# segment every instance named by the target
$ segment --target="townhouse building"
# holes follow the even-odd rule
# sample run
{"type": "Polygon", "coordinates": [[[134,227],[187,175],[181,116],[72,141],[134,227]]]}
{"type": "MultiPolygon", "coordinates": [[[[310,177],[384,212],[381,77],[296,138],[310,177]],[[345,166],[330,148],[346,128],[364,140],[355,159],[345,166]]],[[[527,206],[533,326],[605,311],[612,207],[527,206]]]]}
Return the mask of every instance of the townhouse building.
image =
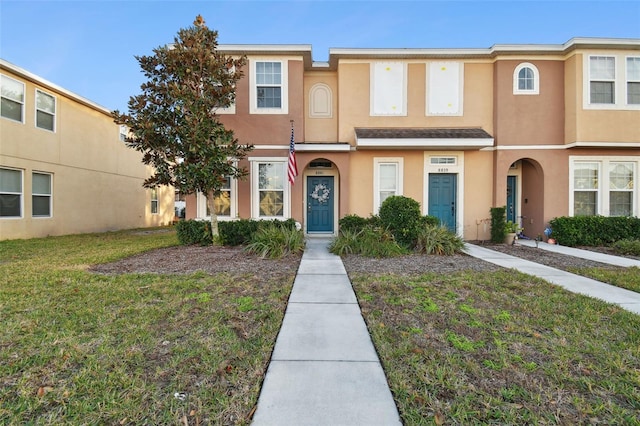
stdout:
{"type": "MultiPolygon", "coordinates": [[[[256,145],[245,164],[250,173],[247,181],[229,181],[225,192],[219,197],[217,210],[220,220],[293,218],[301,223],[306,233],[337,234],[339,218],[347,214],[374,215],[389,195],[404,195],[419,201],[423,213],[435,216],[466,240],[489,239],[489,208],[506,205],[508,219],[521,224],[528,236],[540,235],[553,217],[578,215],[637,216],[640,209],[639,175],[640,161],[640,39],[575,38],[559,45],[497,45],[483,49],[330,49],[328,62],[313,62],[309,45],[220,45],[219,50],[230,55],[246,55],[248,61],[243,79],[238,83],[236,104],[221,113],[223,123],[234,131],[241,142],[256,145]],[[288,183],[286,169],[292,122],[299,175],[292,186],[288,183]]],[[[187,218],[206,218],[208,214],[202,195],[187,197],[187,218]]]]}
{"type": "Polygon", "coordinates": [[[0,240],[104,231],[171,224],[174,217],[174,188],[144,189],[142,184],[152,171],[141,163],[141,155],[123,144],[124,130],[114,123],[109,110],[4,60],[0,60],[0,240]]]}

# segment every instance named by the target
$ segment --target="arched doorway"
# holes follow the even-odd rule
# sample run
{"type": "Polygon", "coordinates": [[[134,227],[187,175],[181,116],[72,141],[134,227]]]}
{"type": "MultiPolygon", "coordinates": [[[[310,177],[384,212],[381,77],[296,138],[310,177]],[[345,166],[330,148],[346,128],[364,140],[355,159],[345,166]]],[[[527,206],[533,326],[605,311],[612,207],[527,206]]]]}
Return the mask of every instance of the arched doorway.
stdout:
{"type": "Polygon", "coordinates": [[[543,232],[545,226],[544,219],[544,175],[543,170],[539,162],[530,158],[521,158],[512,163],[507,174],[506,191],[506,211],[507,219],[519,224],[523,229],[522,233],[524,236],[532,239],[543,232]]]}

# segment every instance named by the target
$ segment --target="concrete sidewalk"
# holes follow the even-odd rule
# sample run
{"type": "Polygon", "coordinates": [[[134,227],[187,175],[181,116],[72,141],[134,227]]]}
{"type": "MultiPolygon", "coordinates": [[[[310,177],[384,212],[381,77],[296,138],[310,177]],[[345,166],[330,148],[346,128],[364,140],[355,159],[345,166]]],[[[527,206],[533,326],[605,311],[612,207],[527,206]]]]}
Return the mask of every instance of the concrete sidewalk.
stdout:
{"type": "MultiPolygon", "coordinates": [[[[640,315],[640,293],[638,293],[604,283],[588,278],[512,256],[472,244],[465,243],[464,251],[470,255],[506,268],[512,268],[524,273],[539,277],[553,284],[559,285],[569,291],[585,295],[618,305],[625,309],[640,315]]],[[[582,250],[567,247],[550,245],[545,243],[540,243],[541,249],[545,249],[559,253],[582,257],[604,263],[608,263],[620,266],[637,266],[638,262],[630,259],[622,260],[623,258],[582,250]]],[[[535,245],[534,241],[523,243],[527,240],[518,240],[517,244],[535,245]]]]}
{"type": "Polygon", "coordinates": [[[400,425],[401,421],[380,362],[363,319],[353,290],[340,257],[328,253],[329,238],[309,238],[294,284],[282,325],[265,378],[252,424],[257,426],[268,425],[400,425]]]}

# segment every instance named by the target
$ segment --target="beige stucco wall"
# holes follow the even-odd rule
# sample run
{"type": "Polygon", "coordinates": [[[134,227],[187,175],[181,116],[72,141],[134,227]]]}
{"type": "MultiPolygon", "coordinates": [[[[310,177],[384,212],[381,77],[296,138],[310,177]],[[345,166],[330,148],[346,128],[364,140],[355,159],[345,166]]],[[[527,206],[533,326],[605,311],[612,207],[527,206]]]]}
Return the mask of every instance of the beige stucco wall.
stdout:
{"type": "Polygon", "coordinates": [[[143,180],[150,175],[150,169],[141,163],[141,155],[123,144],[119,139],[119,127],[115,124],[107,111],[95,105],[85,105],[66,91],[62,92],[56,87],[47,86],[43,81],[30,79],[4,68],[0,71],[5,75],[25,83],[24,124],[0,117],[0,166],[23,170],[22,218],[0,218],[0,239],[26,238],[163,225],[170,224],[174,217],[173,188],[162,187],[158,189],[159,214],[150,214],[150,191],[142,187],[143,180]],[[52,216],[47,218],[33,218],[31,214],[31,174],[35,171],[52,173],[52,216]],[[35,127],[35,91],[36,87],[56,97],[56,122],[55,133],[35,127]]]}
{"type": "Polygon", "coordinates": [[[309,142],[330,143],[338,141],[337,129],[338,123],[338,80],[336,72],[318,72],[306,73],[304,79],[304,102],[305,124],[305,130],[304,141],[309,142]],[[310,93],[314,86],[319,84],[325,85],[329,88],[331,96],[331,107],[330,116],[326,117],[315,117],[311,115],[310,97],[310,93]]]}

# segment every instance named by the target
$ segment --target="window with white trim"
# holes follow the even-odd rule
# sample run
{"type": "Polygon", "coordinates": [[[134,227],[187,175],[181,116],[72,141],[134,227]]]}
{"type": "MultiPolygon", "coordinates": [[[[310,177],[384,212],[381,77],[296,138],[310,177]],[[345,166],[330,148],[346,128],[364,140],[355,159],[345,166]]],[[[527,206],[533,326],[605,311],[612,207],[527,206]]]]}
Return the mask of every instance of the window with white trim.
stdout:
{"type": "Polygon", "coordinates": [[[52,217],[52,176],[50,173],[36,172],[32,172],[32,217],[52,217]]]}
{"type": "MultiPolygon", "coordinates": [[[[217,217],[221,220],[228,220],[237,217],[237,189],[236,180],[232,179],[231,177],[227,176],[219,194],[214,197],[214,209],[217,217]]],[[[206,196],[202,193],[198,193],[198,218],[210,218],[211,214],[208,206],[206,196]]]]}
{"type": "Polygon", "coordinates": [[[38,89],[36,89],[36,127],[51,131],[55,131],[56,103],[56,98],[53,96],[38,89]]]}
{"type": "Polygon", "coordinates": [[[403,158],[374,158],[374,211],[378,212],[383,202],[391,196],[403,194],[403,158]]]}
{"type": "Polygon", "coordinates": [[[22,203],[23,179],[22,170],[2,168],[0,168],[0,218],[18,218],[22,217],[22,203]]]}
{"type": "Polygon", "coordinates": [[[570,209],[570,215],[636,216],[638,212],[638,197],[637,172],[640,162],[640,158],[636,157],[629,158],[609,157],[594,159],[586,157],[579,157],[571,160],[570,169],[571,176],[570,209]]]}
{"type": "Polygon", "coordinates": [[[127,134],[128,136],[129,131],[128,127],[125,125],[120,125],[119,128],[119,140],[123,142],[127,141],[126,140],[127,134]]]}
{"type": "Polygon", "coordinates": [[[150,193],[150,208],[151,214],[158,214],[158,193],[157,188],[151,188],[150,193]]]}
{"type": "Polygon", "coordinates": [[[376,62],[371,64],[370,89],[371,102],[370,111],[371,116],[407,116],[407,71],[406,64],[399,62],[376,62]]]}
{"type": "Polygon", "coordinates": [[[626,94],[627,104],[640,104],[640,57],[626,57],[626,94]]]}
{"type": "Polygon", "coordinates": [[[264,114],[288,114],[287,61],[264,61],[256,60],[251,62],[251,81],[253,82],[250,94],[251,113],[264,114]]]}
{"type": "Polygon", "coordinates": [[[24,83],[4,75],[0,75],[0,116],[14,121],[23,122],[24,112],[25,86],[24,83]]]}
{"type": "Polygon", "coordinates": [[[591,104],[615,104],[615,90],[616,68],[616,58],[612,56],[591,56],[589,59],[589,81],[590,95],[589,99],[591,104]]]}
{"type": "Polygon", "coordinates": [[[513,94],[534,95],[539,94],[539,75],[537,67],[530,63],[521,63],[515,68],[513,78],[513,94]]]}
{"type": "Polygon", "coordinates": [[[426,91],[427,101],[426,112],[427,116],[463,116],[464,62],[430,62],[428,65],[428,75],[426,85],[426,91]]]}
{"type": "Polygon", "coordinates": [[[289,217],[289,200],[288,187],[286,177],[286,159],[272,161],[266,160],[258,160],[252,162],[252,186],[253,190],[252,199],[252,216],[255,218],[285,218],[289,217]]]}

